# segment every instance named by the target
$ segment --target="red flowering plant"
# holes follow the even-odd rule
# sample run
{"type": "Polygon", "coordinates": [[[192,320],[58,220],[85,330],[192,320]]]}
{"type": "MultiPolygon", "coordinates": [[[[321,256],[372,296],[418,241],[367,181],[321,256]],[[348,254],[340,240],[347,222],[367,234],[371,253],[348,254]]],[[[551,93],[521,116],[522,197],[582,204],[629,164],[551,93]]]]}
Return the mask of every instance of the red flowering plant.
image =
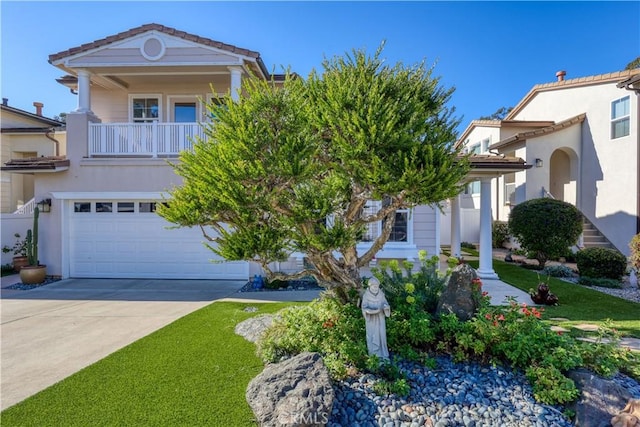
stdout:
{"type": "Polygon", "coordinates": [[[478,307],[489,307],[491,299],[487,291],[483,291],[482,287],[482,283],[481,279],[476,277],[477,278],[472,279],[471,285],[472,289],[472,297],[476,303],[478,307]]]}
{"type": "Polygon", "coordinates": [[[457,360],[475,359],[487,363],[504,363],[532,375],[527,375],[532,384],[536,398],[546,403],[568,402],[575,398],[577,391],[572,381],[564,376],[563,372],[584,364],[581,355],[575,345],[575,340],[567,335],[561,336],[555,333],[542,319],[544,311],[540,308],[519,303],[511,298],[506,306],[497,306],[483,305],[475,317],[465,323],[450,316],[442,316],[439,327],[440,350],[448,351],[457,360]],[[539,377],[553,378],[552,383],[539,384],[539,377]]]}

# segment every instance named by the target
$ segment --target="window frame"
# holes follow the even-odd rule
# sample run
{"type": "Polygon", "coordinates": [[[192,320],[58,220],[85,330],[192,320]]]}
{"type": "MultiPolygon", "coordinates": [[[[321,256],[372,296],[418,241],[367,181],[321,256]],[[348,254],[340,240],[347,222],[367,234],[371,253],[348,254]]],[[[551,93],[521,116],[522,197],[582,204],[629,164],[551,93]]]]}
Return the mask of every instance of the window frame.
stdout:
{"type": "Polygon", "coordinates": [[[147,123],[159,123],[163,122],[163,99],[161,94],[141,93],[143,94],[129,94],[128,99],[128,114],[130,123],[138,123],[142,124],[147,123]],[[134,99],[156,99],[158,102],[158,118],[134,118],[134,104],[133,106],[134,99]]]}
{"type": "Polygon", "coordinates": [[[514,206],[515,204],[516,175],[513,171],[512,173],[508,173],[503,176],[503,206],[514,206]],[[514,181],[508,181],[506,180],[512,176],[514,181]],[[510,197],[507,195],[512,195],[514,200],[512,202],[510,197]],[[510,193],[508,190],[508,187],[513,187],[510,193]]]}
{"type": "Polygon", "coordinates": [[[612,100],[610,104],[610,137],[612,140],[616,139],[623,138],[630,135],[630,129],[631,107],[630,94],[622,97],[612,100]],[[626,114],[619,116],[615,116],[615,103],[626,102],[626,114]],[[626,133],[617,136],[615,131],[616,125],[625,122],[627,123],[626,129],[626,133]]]}

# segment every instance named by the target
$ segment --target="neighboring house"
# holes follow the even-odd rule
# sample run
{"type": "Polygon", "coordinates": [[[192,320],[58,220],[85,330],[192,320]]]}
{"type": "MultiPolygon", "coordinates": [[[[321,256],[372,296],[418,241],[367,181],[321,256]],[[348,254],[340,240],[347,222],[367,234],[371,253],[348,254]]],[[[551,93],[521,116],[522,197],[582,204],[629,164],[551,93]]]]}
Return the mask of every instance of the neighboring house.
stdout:
{"type": "MultiPolygon", "coordinates": [[[[8,99],[3,97],[3,101],[0,105],[0,125],[1,129],[0,144],[0,163],[4,164],[10,160],[46,157],[66,154],[64,123],[42,116],[43,103],[34,101],[35,113],[28,112],[8,105],[8,99]]],[[[1,173],[0,204],[0,213],[12,213],[24,207],[34,196],[34,174],[25,174],[11,173],[3,169],[1,173]]]]}
{"type": "MultiPolygon", "coordinates": [[[[200,124],[209,120],[204,104],[228,93],[238,100],[243,79],[251,75],[280,84],[285,76],[270,74],[258,53],[156,24],[149,24],[49,56],[49,62],[68,74],[58,81],[78,94],[78,108],[67,115],[67,166],[51,161],[48,165],[48,174],[35,174],[35,198],[52,198],[51,212],[40,216],[41,255],[49,273],[66,277],[247,279],[260,271],[259,265],[247,262],[224,262],[204,246],[201,231],[197,228],[174,228],[155,213],[156,204],[164,202],[168,189],[182,183],[168,162],[176,161],[180,151],[191,149],[192,136],[204,136],[200,124]]],[[[413,210],[398,212],[392,238],[378,254],[378,258],[417,259],[419,249],[436,255],[440,250],[438,209],[420,205],[413,210]]],[[[469,177],[494,176],[526,167],[521,159],[503,159],[496,156],[485,156],[474,159],[474,170],[469,177]]],[[[490,211],[484,210],[490,214],[484,216],[484,244],[490,245],[482,254],[481,269],[491,276],[490,211]]],[[[294,270],[303,266],[304,254],[297,253],[277,267],[284,271],[294,270]]],[[[363,251],[380,231],[380,224],[371,227],[360,247],[363,251]]],[[[35,165],[22,165],[21,172],[34,172],[35,165]]]]}
{"type": "MultiPolygon", "coordinates": [[[[557,81],[534,86],[503,120],[474,120],[464,131],[458,142],[474,153],[495,153],[523,158],[534,168],[507,174],[493,180],[491,187],[493,204],[492,215],[495,220],[507,221],[512,206],[527,200],[542,197],[551,197],[569,202],[577,207],[585,216],[584,246],[611,245],[628,256],[630,239],[640,231],[640,211],[639,182],[640,152],[639,111],[640,69],[636,69],[600,75],[565,80],[566,72],[556,73],[557,81]]],[[[465,195],[461,196],[461,206],[477,208],[478,184],[468,185],[465,195]]]]}

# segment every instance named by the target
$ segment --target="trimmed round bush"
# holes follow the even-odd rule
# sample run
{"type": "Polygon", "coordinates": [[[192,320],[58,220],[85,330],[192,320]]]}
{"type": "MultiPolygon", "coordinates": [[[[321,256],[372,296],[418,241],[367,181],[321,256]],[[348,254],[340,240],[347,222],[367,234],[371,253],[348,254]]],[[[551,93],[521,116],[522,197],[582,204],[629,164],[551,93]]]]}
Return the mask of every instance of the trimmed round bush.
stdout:
{"type": "Polygon", "coordinates": [[[582,214],[571,204],[563,201],[547,198],[540,198],[526,201],[515,206],[510,213],[509,222],[509,229],[513,236],[517,239],[521,246],[529,252],[533,252],[541,268],[545,266],[548,260],[564,255],[570,246],[574,245],[582,232],[582,214]]]}
{"type": "Polygon", "coordinates": [[[620,280],[626,271],[627,261],[626,257],[618,251],[613,249],[597,247],[590,247],[576,253],[577,268],[581,276],[593,278],[602,278],[620,280]]]}

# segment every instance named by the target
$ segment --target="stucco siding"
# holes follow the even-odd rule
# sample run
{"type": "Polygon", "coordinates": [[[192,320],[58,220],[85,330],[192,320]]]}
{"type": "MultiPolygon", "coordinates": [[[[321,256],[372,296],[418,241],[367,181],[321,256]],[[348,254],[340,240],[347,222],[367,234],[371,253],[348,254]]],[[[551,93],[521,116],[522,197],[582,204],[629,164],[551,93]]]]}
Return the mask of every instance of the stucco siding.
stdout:
{"type": "MultiPolygon", "coordinates": [[[[581,135],[577,139],[575,134],[569,135],[559,131],[549,147],[571,141],[569,145],[580,157],[580,181],[576,196],[579,209],[597,226],[616,247],[624,253],[628,255],[628,242],[636,232],[636,222],[638,199],[637,175],[638,171],[638,98],[632,92],[616,88],[614,83],[543,92],[538,94],[514,118],[520,120],[538,120],[554,118],[557,122],[585,112],[587,117],[580,127],[581,135]],[[611,102],[627,96],[630,98],[630,134],[624,137],[611,139],[611,102]]],[[[535,143],[529,144],[527,161],[534,157],[548,159],[549,153],[542,150],[542,144],[535,143]]],[[[533,194],[542,183],[535,178],[535,168],[528,173],[527,181],[527,197],[533,194]]]]}

